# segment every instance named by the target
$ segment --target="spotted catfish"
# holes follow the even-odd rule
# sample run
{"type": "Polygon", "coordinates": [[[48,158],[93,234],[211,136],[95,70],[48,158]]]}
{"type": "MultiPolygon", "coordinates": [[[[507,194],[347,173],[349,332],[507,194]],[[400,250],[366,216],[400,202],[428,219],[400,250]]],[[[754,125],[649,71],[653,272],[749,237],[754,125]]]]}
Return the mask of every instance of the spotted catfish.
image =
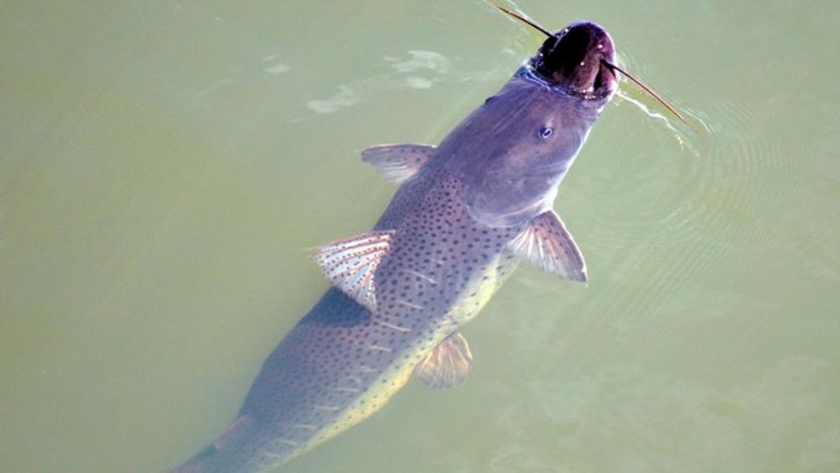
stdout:
{"type": "Polygon", "coordinates": [[[373,415],[414,375],[435,388],[459,384],[468,372],[473,357],[459,328],[476,316],[521,259],[567,280],[586,281],[584,258],[552,205],[560,184],[588,136],[590,129],[617,89],[613,41],[605,30],[593,23],[581,21],[550,35],[536,55],[524,64],[502,88],[457,126],[438,146],[410,144],[376,146],[363,151],[363,159],[401,187],[371,232],[329,243],[317,249],[315,258],[333,286],[283,339],[264,364],[233,423],[210,445],[173,472],[256,472],[291,459],[373,415]]]}

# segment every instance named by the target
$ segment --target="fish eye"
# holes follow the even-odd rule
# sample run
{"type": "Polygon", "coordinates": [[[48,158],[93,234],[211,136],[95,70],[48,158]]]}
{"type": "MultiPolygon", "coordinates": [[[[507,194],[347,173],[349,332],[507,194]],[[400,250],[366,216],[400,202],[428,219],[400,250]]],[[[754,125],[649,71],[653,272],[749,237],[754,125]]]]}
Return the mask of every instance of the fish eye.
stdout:
{"type": "Polygon", "coordinates": [[[538,135],[542,140],[549,138],[553,133],[553,129],[550,127],[544,127],[539,130],[538,135]]]}

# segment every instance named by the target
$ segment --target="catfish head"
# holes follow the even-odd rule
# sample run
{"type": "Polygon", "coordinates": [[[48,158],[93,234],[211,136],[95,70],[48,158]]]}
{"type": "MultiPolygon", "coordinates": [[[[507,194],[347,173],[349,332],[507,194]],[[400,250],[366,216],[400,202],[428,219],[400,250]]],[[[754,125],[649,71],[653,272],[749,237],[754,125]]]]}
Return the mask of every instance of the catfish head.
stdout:
{"type": "Polygon", "coordinates": [[[559,185],[583,145],[594,122],[617,89],[618,80],[608,65],[615,62],[614,43],[606,31],[594,23],[578,22],[550,35],[537,52],[496,95],[490,98],[441,144],[441,153],[448,147],[454,157],[448,166],[457,172],[466,186],[466,205],[472,217],[482,224],[495,227],[516,226],[551,208],[559,185]]]}

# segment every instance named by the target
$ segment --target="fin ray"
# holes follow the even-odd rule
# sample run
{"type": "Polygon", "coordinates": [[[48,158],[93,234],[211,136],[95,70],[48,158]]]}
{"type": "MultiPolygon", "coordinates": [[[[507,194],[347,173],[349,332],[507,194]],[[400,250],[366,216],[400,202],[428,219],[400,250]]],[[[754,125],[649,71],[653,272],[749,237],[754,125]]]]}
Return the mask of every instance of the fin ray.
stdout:
{"type": "Polygon", "coordinates": [[[430,352],[428,356],[415,368],[414,374],[429,387],[436,388],[454,387],[463,383],[472,365],[472,355],[466,340],[460,332],[455,332],[446,338],[430,352]]]}
{"type": "Polygon", "coordinates": [[[372,311],[376,311],[376,291],[374,274],[382,259],[390,249],[390,241],[394,231],[374,231],[346,239],[335,241],[316,248],[315,258],[325,276],[336,286],[359,303],[372,311]]]}
{"type": "Polygon", "coordinates": [[[535,218],[526,227],[509,245],[516,255],[544,270],[565,279],[583,282],[587,281],[587,273],[584,259],[572,236],[566,229],[562,220],[554,210],[548,210],[535,218]]]}
{"type": "Polygon", "coordinates": [[[403,183],[417,173],[437,150],[435,146],[423,144],[405,143],[407,144],[392,144],[371,146],[361,152],[363,161],[373,165],[385,179],[399,184],[403,183]]]}

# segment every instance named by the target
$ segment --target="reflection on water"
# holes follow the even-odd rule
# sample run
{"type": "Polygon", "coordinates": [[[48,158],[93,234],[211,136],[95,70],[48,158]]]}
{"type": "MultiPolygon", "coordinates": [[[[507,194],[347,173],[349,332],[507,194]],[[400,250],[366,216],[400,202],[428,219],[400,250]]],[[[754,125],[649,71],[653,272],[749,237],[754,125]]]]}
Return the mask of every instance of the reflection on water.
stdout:
{"type": "MultiPolygon", "coordinates": [[[[314,6],[305,2],[249,3],[243,7],[220,3],[94,2],[83,6],[22,2],[4,7],[0,22],[0,313],[0,471],[161,471],[202,447],[231,419],[264,357],[327,286],[303,249],[362,231],[373,223],[394,190],[356,156],[367,145],[384,142],[434,142],[497,88],[539,44],[542,38],[482,3],[432,5],[415,2],[314,6]]],[[[591,138],[563,185],[556,205],[587,259],[591,279],[586,287],[560,281],[523,266],[477,320],[465,329],[476,360],[467,383],[456,390],[432,391],[413,382],[372,420],[290,464],[284,471],[598,472],[603,471],[837,471],[840,466],[840,344],[840,297],[840,169],[835,68],[825,53],[838,41],[840,6],[826,1],[807,9],[789,1],[749,5],[659,2],[621,6],[597,1],[556,3],[536,0],[518,6],[552,30],[586,17],[610,30],[625,66],[682,109],[696,131],[671,122],[658,105],[627,82],[594,129],[591,138]]]]}
{"type": "Polygon", "coordinates": [[[310,101],[307,106],[317,113],[334,113],[342,107],[348,107],[358,104],[368,96],[391,89],[411,88],[418,89],[428,89],[443,76],[449,74],[451,67],[451,62],[443,56],[433,51],[424,51],[410,50],[408,52],[411,58],[406,60],[395,58],[385,58],[395,73],[373,78],[360,80],[350,84],[339,86],[339,92],[327,99],[310,101]],[[413,74],[427,72],[440,76],[438,77],[428,78],[413,74]]]}

